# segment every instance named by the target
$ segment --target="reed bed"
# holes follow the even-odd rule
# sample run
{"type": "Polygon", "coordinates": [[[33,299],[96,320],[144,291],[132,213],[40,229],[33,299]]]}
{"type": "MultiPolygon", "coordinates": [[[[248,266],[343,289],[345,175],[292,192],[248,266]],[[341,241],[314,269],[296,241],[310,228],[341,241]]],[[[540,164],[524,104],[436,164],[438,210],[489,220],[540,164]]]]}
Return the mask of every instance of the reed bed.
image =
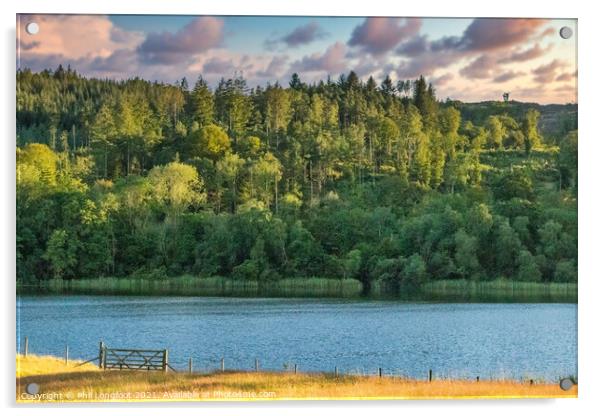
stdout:
{"type": "MultiPolygon", "coordinates": [[[[322,297],[355,298],[367,293],[361,281],[353,279],[302,278],[288,278],[275,281],[245,281],[222,277],[201,277],[185,275],[166,279],[120,278],[109,277],[96,279],[52,280],[42,282],[34,286],[17,286],[21,293],[37,293],[41,292],[98,295],[141,295],[218,296],[261,297],[322,297]]],[[[498,279],[489,281],[453,280],[441,280],[424,283],[418,290],[399,289],[387,282],[377,281],[371,283],[368,295],[377,298],[396,298],[405,300],[426,301],[475,302],[553,302],[576,303],[578,295],[578,283],[557,283],[523,282],[498,279]]]]}
{"type": "Polygon", "coordinates": [[[578,287],[576,283],[558,283],[554,282],[548,283],[511,281],[502,279],[490,281],[446,280],[428,282],[421,287],[421,295],[434,300],[458,300],[475,301],[479,300],[520,301],[563,302],[577,302],[578,292],[578,287]]]}
{"type": "Polygon", "coordinates": [[[57,293],[111,294],[126,295],[171,295],[194,296],[230,296],[253,297],[257,296],[280,297],[358,297],[362,291],[362,285],[360,281],[353,279],[293,278],[265,282],[236,280],[222,277],[198,277],[187,275],[166,279],[115,278],[60,280],[55,279],[44,282],[39,286],[39,290],[57,293]]]}

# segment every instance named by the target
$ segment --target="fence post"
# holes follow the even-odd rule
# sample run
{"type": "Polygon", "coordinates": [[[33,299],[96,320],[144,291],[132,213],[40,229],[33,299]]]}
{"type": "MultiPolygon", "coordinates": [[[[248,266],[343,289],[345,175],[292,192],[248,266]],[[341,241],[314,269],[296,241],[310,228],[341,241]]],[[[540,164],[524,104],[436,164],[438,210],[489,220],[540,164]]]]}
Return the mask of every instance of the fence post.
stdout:
{"type": "Polygon", "coordinates": [[[428,376],[428,381],[431,382],[432,380],[432,369],[429,369],[428,376]]]}
{"type": "Polygon", "coordinates": [[[28,355],[28,338],[29,337],[25,336],[24,345],[24,356],[27,357],[28,355]]]}
{"type": "Polygon", "coordinates": [[[65,364],[68,364],[69,349],[67,344],[65,347],[65,364]]]}
{"type": "Polygon", "coordinates": [[[378,371],[379,377],[382,378],[382,368],[380,367],[379,366],[378,371]]]}
{"type": "Polygon", "coordinates": [[[191,358],[190,356],[188,365],[189,369],[189,373],[192,374],[193,370],[193,365],[192,356],[191,358]]]}
{"type": "Polygon", "coordinates": [[[297,364],[294,364],[294,374],[297,374],[297,364]]]}
{"type": "Polygon", "coordinates": [[[255,371],[258,372],[259,370],[259,361],[256,357],[255,362],[255,371]]]}
{"type": "Polygon", "coordinates": [[[105,354],[104,347],[105,349],[103,341],[100,341],[99,346],[99,368],[101,369],[103,368],[104,356],[105,354]]]}
{"type": "Polygon", "coordinates": [[[334,371],[335,378],[336,377],[338,377],[338,370],[337,366],[335,366],[334,371]]]}
{"type": "Polygon", "coordinates": [[[477,383],[478,382],[480,381],[480,377],[478,375],[476,378],[477,383]]]}
{"type": "Polygon", "coordinates": [[[225,370],[225,361],[223,356],[221,359],[220,366],[221,364],[221,371],[224,372],[225,370]]]}
{"type": "Polygon", "coordinates": [[[162,365],[163,367],[163,371],[166,372],[168,371],[168,351],[166,348],[163,352],[163,361],[162,365]]]}

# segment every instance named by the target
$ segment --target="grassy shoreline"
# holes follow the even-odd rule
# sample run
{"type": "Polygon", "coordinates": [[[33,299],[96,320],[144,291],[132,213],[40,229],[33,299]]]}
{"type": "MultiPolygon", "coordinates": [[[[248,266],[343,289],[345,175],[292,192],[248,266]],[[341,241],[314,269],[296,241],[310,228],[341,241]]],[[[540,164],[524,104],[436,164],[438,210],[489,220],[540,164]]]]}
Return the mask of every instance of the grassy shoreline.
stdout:
{"type": "Polygon", "coordinates": [[[17,403],[62,402],[168,401],[315,400],[340,399],[354,400],[413,399],[519,398],[576,398],[578,393],[577,385],[565,392],[556,383],[549,383],[508,380],[464,380],[436,379],[431,382],[397,377],[338,375],[324,373],[250,372],[233,371],[202,374],[148,372],[144,371],[101,371],[93,363],[75,367],[79,362],[64,363],[60,358],[45,356],[17,356],[17,403]],[[26,387],[34,382],[40,387],[38,395],[27,394],[26,387]]]}
{"type": "Polygon", "coordinates": [[[522,282],[498,279],[490,281],[448,280],[433,281],[423,284],[419,291],[395,293],[388,285],[378,282],[373,282],[369,291],[365,291],[362,282],[354,279],[292,278],[266,282],[243,281],[220,277],[205,278],[190,276],[181,276],[167,279],[111,278],[64,280],[48,280],[35,285],[17,285],[17,290],[23,293],[33,293],[105,295],[209,296],[254,297],[302,297],[359,298],[363,296],[378,299],[397,299],[421,301],[462,302],[546,302],[577,303],[577,283],[550,283],[522,282]]]}

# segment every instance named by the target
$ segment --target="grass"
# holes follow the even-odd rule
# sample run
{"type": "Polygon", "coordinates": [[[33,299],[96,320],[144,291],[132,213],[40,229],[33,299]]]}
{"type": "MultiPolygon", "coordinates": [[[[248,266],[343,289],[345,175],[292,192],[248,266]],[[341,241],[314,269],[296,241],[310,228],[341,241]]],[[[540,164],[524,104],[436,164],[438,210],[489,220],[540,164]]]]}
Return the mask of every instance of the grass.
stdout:
{"type": "Polygon", "coordinates": [[[491,281],[444,280],[429,282],[423,285],[421,289],[422,295],[433,300],[450,300],[473,301],[477,300],[502,301],[577,302],[578,288],[577,283],[552,283],[522,282],[499,279],[491,281]]]}
{"type": "MultiPolygon", "coordinates": [[[[361,297],[363,286],[360,281],[353,279],[293,278],[267,282],[243,281],[220,277],[205,278],[190,276],[183,276],[166,279],[115,278],[64,280],[51,280],[43,282],[34,287],[20,286],[18,291],[37,293],[41,292],[95,295],[150,295],[211,296],[267,297],[321,297],[354,298],[361,297]]],[[[577,302],[577,283],[552,283],[522,282],[500,279],[491,281],[445,280],[426,282],[417,293],[406,293],[402,290],[400,298],[410,300],[433,301],[492,302],[558,302],[573,303],[577,302]]],[[[381,297],[388,298],[395,297],[390,286],[378,281],[371,283],[370,295],[377,298],[381,297]]]]}
{"type": "Polygon", "coordinates": [[[336,376],[324,373],[231,372],[203,374],[166,373],[138,371],[102,371],[90,364],[75,368],[75,363],[65,364],[62,360],[51,357],[21,356],[17,355],[17,401],[21,403],[56,401],[107,401],[129,401],[248,400],[343,399],[394,399],[475,398],[536,398],[577,397],[577,385],[567,391],[561,390],[558,384],[535,383],[506,380],[435,380],[431,382],[394,377],[343,375],[336,376]],[[26,394],[26,386],[31,383],[39,384],[39,397],[26,394]]]}
{"type": "Polygon", "coordinates": [[[84,279],[66,280],[54,279],[41,283],[38,289],[56,293],[110,294],[127,295],[172,295],[195,296],[247,296],[252,297],[259,296],[282,297],[358,297],[363,289],[360,281],[353,279],[299,278],[291,278],[268,282],[244,281],[221,277],[198,277],[186,275],[165,279],[117,278],[112,277],[93,279],[84,279]]]}
{"type": "Polygon", "coordinates": [[[69,363],[65,363],[64,359],[59,358],[52,356],[44,356],[32,355],[24,356],[18,353],[16,363],[16,370],[17,378],[38,375],[44,375],[61,373],[63,374],[86,371],[87,372],[98,370],[98,365],[88,363],[78,366],[82,361],[69,361],[69,363]]]}

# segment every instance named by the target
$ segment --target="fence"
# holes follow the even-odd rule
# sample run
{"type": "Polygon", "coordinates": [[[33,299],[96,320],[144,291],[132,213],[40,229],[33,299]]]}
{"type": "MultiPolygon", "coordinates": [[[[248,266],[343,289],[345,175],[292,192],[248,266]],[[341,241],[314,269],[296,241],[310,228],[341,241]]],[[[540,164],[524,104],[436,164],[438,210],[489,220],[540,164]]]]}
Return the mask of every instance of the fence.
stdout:
{"type": "Polygon", "coordinates": [[[116,369],[123,370],[144,370],[151,371],[151,370],[167,372],[169,367],[168,360],[168,349],[160,350],[124,349],[107,348],[102,341],[100,343],[99,354],[98,358],[99,362],[99,367],[106,370],[116,369]]]}
{"type": "MultiPolygon", "coordinates": [[[[126,370],[149,371],[159,371],[166,372],[170,370],[174,372],[179,372],[171,366],[168,361],[168,349],[157,350],[139,349],[129,349],[109,348],[101,341],[99,347],[99,351],[98,355],[86,361],[77,364],[76,366],[80,366],[84,364],[93,362],[98,360],[99,368],[106,370],[126,370]]],[[[28,337],[24,337],[24,341],[22,353],[26,358],[29,353],[29,341],[28,337]]],[[[430,382],[434,380],[435,376],[432,369],[428,369],[425,373],[425,379],[430,382]]],[[[337,366],[334,366],[333,372],[327,371],[324,373],[330,373],[337,377],[344,375],[337,366]]],[[[373,375],[380,377],[387,377],[382,367],[378,367],[373,375]]],[[[226,364],[224,356],[220,360],[219,367],[222,373],[226,371],[226,364]]],[[[67,364],[69,360],[69,348],[65,345],[64,354],[65,363],[67,364]]],[[[193,374],[193,361],[191,357],[188,360],[188,373],[193,374]]],[[[254,371],[260,372],[260,362],[257,357],[254,361],[254,371]]],[[[297,364],[293,364],[290,370],[296,374],[301,370],[297,364]]],[[[474,380],[478,382],[482,379],[478,375],[474,380]]],[[[534,379],[529,379],[530,384],[534,383],[534,379]]],[[[238,369],[232,369],[234,372],[238,369]]],[[[363,375],[369,375],[364,372],[363,375]]],[[[388,376],[394,376],[392,373],[388,376]]]]}

